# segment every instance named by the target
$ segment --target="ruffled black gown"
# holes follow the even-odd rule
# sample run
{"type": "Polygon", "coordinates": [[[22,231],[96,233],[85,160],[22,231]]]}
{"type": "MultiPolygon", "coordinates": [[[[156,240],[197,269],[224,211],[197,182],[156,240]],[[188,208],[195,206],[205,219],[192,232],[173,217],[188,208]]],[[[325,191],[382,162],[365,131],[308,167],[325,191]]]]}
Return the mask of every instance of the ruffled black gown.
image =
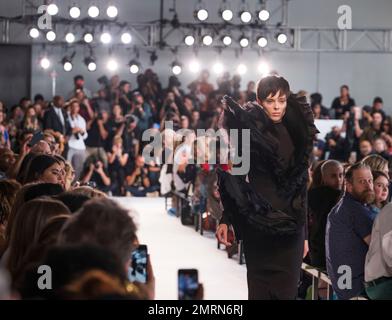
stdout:
{"type": "Polygon", "coordinates": [[[229,97],[225,97],[228,107],[223,116],[223,128],[250,129],[250,146],[239,147],[250,147],[250,169],[247,176],[235,176],[225,172],[218,172],[218,184],[224,210],[221,222],[233,225],[237,239],[244,240],[244,250],[248,276],[249,299],[295,299],[297,291],[303,252],[307,206],[307,188],[309,159],[313,146],[313,141],[317,132],[311,110],[305,100],[292,95],[288,98],[288,103],[285,115],[280,123],[273,123],[259,105],[250,102],[242,108],[229,97]]]}

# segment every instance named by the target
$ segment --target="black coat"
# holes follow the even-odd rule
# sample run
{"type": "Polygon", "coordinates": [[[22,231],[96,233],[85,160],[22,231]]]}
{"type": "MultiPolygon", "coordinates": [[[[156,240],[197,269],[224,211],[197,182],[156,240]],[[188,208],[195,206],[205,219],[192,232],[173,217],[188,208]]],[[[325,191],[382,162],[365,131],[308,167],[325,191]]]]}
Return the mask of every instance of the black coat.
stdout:
{"type": "Polygon", "coordinates": [[[250,164],[252,175],[259,176],[259,181],[268,181],[276,192],[273,200],[259,188],[260,184],[254,184],[246,182],[246,176],[233,175],[222,172],[218,173],[219,179],[218,184],[224,210],[221,223],[232,224],[235,230],[237,238],[241,239],[245,224],[250,225],[267,234],[290,234],[297,233],[302,230],[306,221],[307,211],[307,189],[309,158],[312,152],[315,135],[318,131],[314,125],[313,114],[305,99],[291,95],[288,99],[288,104],[282,123],[290,138],[284,141],[290,141],[293,146],[286,146],[293,150],[290,161],[283,161],[279,150],[284,150],[280,144],[279,136],[274,133],[275,127],[273,123],[260,106],[254,103],[249,103],[242,107],[230,98],[225,96],[228,107],[223,118],[223,126],[230,129],[250,129],[250,148],[251,160],[250,164]],[[284,205],[276,206],[280,199],[284,205]]]}
{"type": "Polygon", "coordinates": [[[54,131],[59,132],[64,135],[67,136],[71,134],[71,129],[67,114],[63,109],[62,111],[64,119],[64,126],[61,122],[53,106],[52,106],[45,112],[44,117],[43,125],[45,131],[47,129],[51,129],[54,131]]]}

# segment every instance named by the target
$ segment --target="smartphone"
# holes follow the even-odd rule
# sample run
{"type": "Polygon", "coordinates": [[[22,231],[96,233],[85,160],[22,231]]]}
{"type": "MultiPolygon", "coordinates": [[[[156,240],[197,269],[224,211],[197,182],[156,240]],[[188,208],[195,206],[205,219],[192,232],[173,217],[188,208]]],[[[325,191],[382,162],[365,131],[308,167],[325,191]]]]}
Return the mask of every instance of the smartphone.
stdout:
{"type": "Polygon", "coordinates": [[[129,281],[134,282],[146,283],[147,281],[147,261],[148,255],[147,246],[145,245],[139,245],[139,247],[132,252],[131,257],[131,266],[129,267],[128,274],[129,281]]]}
{"type": "Polygon", "coordinates": [[[196,269],[181,269],[179,270],[178,271],[178,299],[181,300],[195,300],[199,285],[198,278],[198,270],[196,269]]]}
{"type": "Polygon", "coordinates": [[[40,131],[38,132],[37,132],[33,135],[32,139],[28,142],[28,146],[31,148],[32,147],[40,141],[44,139],[44,136],[42,132],[40,131]]]}

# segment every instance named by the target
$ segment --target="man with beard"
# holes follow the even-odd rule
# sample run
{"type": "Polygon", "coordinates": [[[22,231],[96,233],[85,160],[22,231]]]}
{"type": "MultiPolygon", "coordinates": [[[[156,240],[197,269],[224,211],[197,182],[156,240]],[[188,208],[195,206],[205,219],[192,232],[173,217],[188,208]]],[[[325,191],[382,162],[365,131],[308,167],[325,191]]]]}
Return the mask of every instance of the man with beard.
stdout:
{"type": "Polygon", "coordinates": [[[348,169],[345,177],[346,181],[346,192],[342,198],[331,211],[328,217],[326,232],[326,261],[328,274],[331,279],[333,288],[339,299],[349,299],[364,294],[364,267],[372,230],[372,220],[369,205],[374,200],[373,179],[370,167],[362,163],[356,163],[348,169]]]}

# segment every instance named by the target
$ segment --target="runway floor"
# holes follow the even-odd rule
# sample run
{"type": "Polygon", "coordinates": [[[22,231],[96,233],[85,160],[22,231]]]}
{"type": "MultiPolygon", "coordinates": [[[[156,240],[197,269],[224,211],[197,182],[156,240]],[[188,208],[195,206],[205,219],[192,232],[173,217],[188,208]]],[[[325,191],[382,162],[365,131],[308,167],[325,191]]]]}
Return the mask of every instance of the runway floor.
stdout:
{"type": "Polygon", "coordinates": [[[204,285],[204,299],[231,300],[238,300],[247,299],[246,270],[245,265],[239,265],[236,259],[228,259],[226,251],[217,249],[217,244],[213,233],[206,233],[202,236],[191,227],[183,226],[178,218],[165,214],[164,198],[124,198],[115,198],[121,205],[131,210],[131,214],[135,219],[138,226],[138,235],[140,243],[147,244],[156,280],[156,299],[177,299],[177,270],[183,268],[196,268],[199,272],[199,281],[204,285]]]}

